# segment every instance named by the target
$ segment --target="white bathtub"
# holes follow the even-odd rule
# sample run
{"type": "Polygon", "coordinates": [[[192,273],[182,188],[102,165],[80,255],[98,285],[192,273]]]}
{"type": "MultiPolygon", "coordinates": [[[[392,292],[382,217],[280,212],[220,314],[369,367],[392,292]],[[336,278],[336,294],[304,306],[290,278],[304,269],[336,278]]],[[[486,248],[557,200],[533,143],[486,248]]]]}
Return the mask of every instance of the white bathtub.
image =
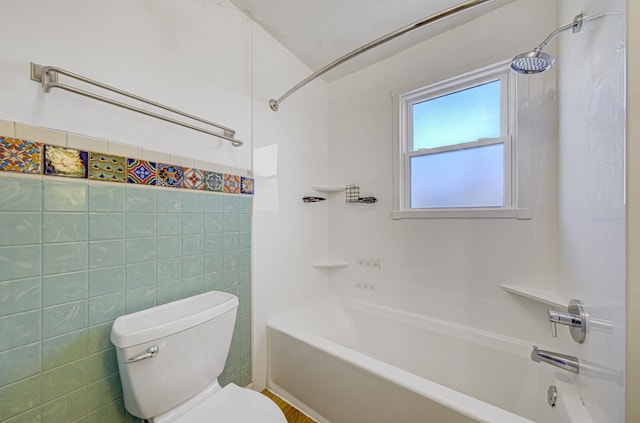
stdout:
{"type": "Polygon", "coordinates": [[[341,297],[331,296],[311,303],[269,323],[268,334],[269,387],[276,393],[321,423],[391,423],[412,422],[455,423],[462,422],[521,423],[592,423],[567,373],[545,364],[537,364],[530,360],[531,345],[518,340],[438,320],[341,297]],[[547,403],[547,390],[550,385],[557,386],[558,404],[552,408],[547,403]]]}

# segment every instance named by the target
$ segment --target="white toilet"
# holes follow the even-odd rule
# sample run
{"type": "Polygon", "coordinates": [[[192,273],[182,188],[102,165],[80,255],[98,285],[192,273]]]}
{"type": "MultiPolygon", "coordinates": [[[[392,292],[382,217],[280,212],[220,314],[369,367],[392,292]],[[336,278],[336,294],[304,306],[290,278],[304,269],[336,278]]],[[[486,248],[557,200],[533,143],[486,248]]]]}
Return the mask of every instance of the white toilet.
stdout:
{"type": "Polygon", "coordinates": [[[116,347],[119,370],[122,383],[125,407],[131,414],[154,423],[200,423],[204,422],[227,423],[286,423],[286,419],[276,404],[260,393],[231,384],[221,388],[217,380],[223,370],[231,342],[238,304],[238,297],[222,292],[210,292],[119,317],[114,322],[111,333],[111,341],[116,347]]]}

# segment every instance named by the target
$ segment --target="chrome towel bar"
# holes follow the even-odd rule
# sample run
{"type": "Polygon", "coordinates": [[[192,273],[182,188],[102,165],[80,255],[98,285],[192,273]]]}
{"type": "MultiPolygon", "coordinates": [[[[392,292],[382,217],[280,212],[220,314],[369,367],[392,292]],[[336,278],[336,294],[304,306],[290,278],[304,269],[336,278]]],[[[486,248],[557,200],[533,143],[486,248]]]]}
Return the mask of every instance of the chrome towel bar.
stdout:
{"type": "Polygon", "coordinates": [[[243,142],[235,138],[235,131],[227,127],[218,124],[147,99],[85,77],[54,66],[42,66],[31,62],[30,69],[30,79],[37,82],[41,83],[43,92],[48,93],[53,88],[58,88],[90,98],[116,106],[184,127],[220,138],[231,142],[234,147],[242,146],[243,142]],[[68,77],[100,88],[158,108],[205,124],[221,130],[222,133],[212,131],[144,109],[102,96],[74,87],[59,82],[58,75],[63,75],[68,77]]]}

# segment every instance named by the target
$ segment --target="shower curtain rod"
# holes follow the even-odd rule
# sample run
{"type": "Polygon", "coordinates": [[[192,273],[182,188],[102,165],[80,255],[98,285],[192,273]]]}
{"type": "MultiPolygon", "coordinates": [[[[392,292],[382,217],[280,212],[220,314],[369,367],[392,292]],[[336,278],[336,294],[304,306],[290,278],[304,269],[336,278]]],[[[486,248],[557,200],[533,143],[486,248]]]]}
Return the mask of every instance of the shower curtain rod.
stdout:
{"type": "Polygon", "coordinates": [[[465,11],[479,5],[493,0],[470,0],[439,12],[376,39],[352,51],[321,68],[313,73],[290,89],[277,99],[270,99],[269,104],[270,108],[274,111],[278,110],[281,103],[292,94],[304,86],[327,72],[365,52],[402,35],[453,15],[465,11]]]}
{"type": "Polygon", "coordinates": [[[42,66],[31,62],[30,71],[30,79],[37,82],[41,83],[43,92],[49,93],[52,88],[58,88],[119,107],[197,131],[223,139],[231,142],[234,147],[242,146],[243,142],[235,138],[235,130],[204,119],[127,92],[68,71],[63,69],[51,66],[42,66]],[[222,133],[212,131],[144,109],[124,103],[67,85],[58,82],[58,74],[64,75],[68,77],[118,94],[132,99],[202,123],[216,128],[222,131],[222,133]]]}

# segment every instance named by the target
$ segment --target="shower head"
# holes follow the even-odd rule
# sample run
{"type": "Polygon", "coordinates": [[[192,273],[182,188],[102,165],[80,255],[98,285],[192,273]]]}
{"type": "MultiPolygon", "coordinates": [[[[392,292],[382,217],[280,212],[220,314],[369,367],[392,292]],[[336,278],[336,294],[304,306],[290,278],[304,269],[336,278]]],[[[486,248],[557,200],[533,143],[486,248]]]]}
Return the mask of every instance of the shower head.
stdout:
{"type": "Polygon", "coordinates": [[[547,44],[558,34],[572,28],[573,33],[578,33],[581,29],[584,18],[583,14],[577,14],[572,23],[564,26],[551,33],[540,45],[531,51],[520,54],[514,57],[510,64],[510,68],[515,72],[522,74],[533,74],[545,72],[551,68],[554,62],[554,58],[549,54],[542,51],[547,44]]]}
{"type": "Polygon", "coordinates": [[[510,64],[510,68],[514,71],[521,74],[532,74],[544,72],[550,69],[554,63],[554,59],[551,55],[541,51],[542,50],[537,48],[532,51],[520,54],[513,58],[510,64]]]}

